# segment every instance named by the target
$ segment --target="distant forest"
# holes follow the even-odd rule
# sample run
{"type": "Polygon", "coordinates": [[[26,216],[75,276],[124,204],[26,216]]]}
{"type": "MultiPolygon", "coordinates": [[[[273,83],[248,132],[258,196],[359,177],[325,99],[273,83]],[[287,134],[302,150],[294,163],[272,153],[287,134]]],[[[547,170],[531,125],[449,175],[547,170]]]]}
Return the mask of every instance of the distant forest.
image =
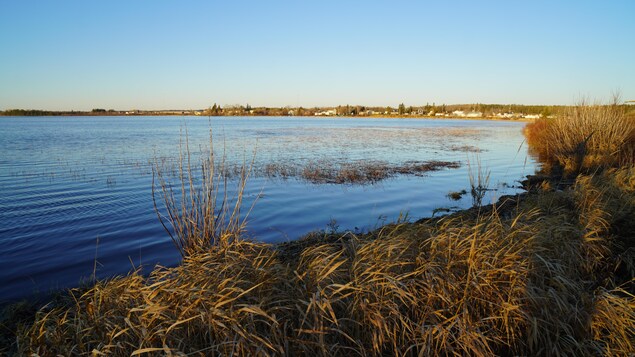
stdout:
{"type": "Polygon", "coordinates": [[[94,109],[90,112],[82,111],[50,111],[40,110],[26,109],[28,110],[20,109],[10,109],[5,111],[0,111],[0,115],[9,116],[75,116],[98,115],[114,115],[121,114],[121,112],[113,110],[98,109],[94,109]]]}

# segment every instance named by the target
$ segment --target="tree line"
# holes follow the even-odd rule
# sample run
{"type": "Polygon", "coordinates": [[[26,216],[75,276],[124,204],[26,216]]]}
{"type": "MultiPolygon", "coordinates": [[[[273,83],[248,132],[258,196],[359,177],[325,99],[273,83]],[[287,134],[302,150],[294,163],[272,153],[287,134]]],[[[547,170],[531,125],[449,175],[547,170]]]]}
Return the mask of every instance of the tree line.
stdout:
{"type": "MultiPolygon", "coordinates": [[[[389,106],[340,105],[333,107],[313,107],[309,108],[299,107],[253,107],[249,104],[243,105],[227,105],[223,107],[215,103],[206,109],[194,110],[142,111],[138,110],[130,111],[121,111],[110,109],[95,108],[90,111],[53,111],[29,109],[10,109],[0,112],[0,116],[87,116],[110,115],[188,115],[213,116],[348,116],[359,116],[363,117],[376,116],[409,116],[414,117],[445,116],[452,116],[459,112],[485,118],[506,115],[513,117],[529,115],[544,117],[557,116],[571,106],[549,105],[495,104],[485,104],[481,103],[469,104],[447,104],[426,103],[426,105],[413,106],[402,103],[395,107],[389,106]]],[[[631,113],[635,112],[635,105],[621,104],[627,112],[631,113]]]]}

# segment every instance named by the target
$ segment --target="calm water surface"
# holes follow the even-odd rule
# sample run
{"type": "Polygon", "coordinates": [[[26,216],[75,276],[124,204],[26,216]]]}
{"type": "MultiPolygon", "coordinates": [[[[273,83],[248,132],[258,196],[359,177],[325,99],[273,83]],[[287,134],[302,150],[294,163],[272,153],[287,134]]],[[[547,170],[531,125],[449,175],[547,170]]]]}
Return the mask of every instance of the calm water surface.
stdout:
{"type": "Polygon", "coordinates": [[[468,196],[455,203],[446,197],[449,191],[469,190],[468,160],[474,165],[477,159],[491,172],[490,185],[494,189],[485,197],[488,202],[502,195],[517,192],[517,181],[535,170],[536,164],[527,154],[521,131],[523,123],[490,121],[377,119],[254,118],[144,117],[61,117],[9,118],[0,119],[0,302],[77,285],[95,271],[100,278],[125,274],[134,267],[145,266],[147,271],[156,264],[173,265],[178,263],[179,255],[156,218],[151,198],[152,164],[155,158],[176,160],[185,129],[194,158],[208,147],[211,127],[216,150],[225,151],[228,162],[239,164],[255,155],[255,171],[270,163],[301,165],[319,160],[342,163],[373,159],[397,165],[410,161],[444,160],[462,162],[461,169],[446,169],[421,176],[400,176],[370,185],[313,184],[299,179],[268,178],[257,173],[250,179],[245,200],[247,206],[258,199],[248,219],[249,237],[266,242],[293,240],[312,230],[324,229],[333,218],[341,229],[368,230],[407,213],[413,219],[432,215],[435,208],[469,208],[472,199],[468,196]]]}

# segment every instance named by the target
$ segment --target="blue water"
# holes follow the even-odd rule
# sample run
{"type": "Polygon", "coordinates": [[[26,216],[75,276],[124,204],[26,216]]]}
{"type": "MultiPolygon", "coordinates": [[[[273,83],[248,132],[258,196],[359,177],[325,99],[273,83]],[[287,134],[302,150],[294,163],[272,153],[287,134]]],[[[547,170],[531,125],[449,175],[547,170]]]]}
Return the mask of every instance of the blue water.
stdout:
{"type": "Polygon", "coordinates": [[[446,197],[449,191],[469,190],[469,159],[474,172],[477,159],[490,173],[490,190],[486,196],[486,203],[502,195],[517,192],[517,181],[535,171],[536,164],[527,154],[521,131],[524,124],[515,122],[461,120],[300,118],[117,117],[53,117],[19,118],[3,117],[0,124],[0,302],[77,285],[95,271],[99,279],[123,274],[142,265],[146,272],[156,264],[175,265],[180,257],[154,213],[151,193],[152,165],[156,157],[175,161],[186,132],[193,158],[207,151],[211,129],[216,153],[222,151],[230,164],[254,161],[255,172],[250,179],[245,195],[245,206],[249,207],[258,198],[248,218],[248,237],[271,243],[295,239],[311,230],[324,229],[333,218],[341,229],[365,231],[391,221],[406,213],[413,219],[430,216],[435,209],[445,207],[464,208],[472,205],[469,195],[455,203],[446,197]],[[269,163],[301,165],[318,160],[342,163],[364,160],[382,161],[396,165],[411,161],[441,160],[462,162],[459,169],[445,169],[420,176],[400,176],[370,185],[313,184],[296,178],[268,178],[257,171],[269,163]]]}

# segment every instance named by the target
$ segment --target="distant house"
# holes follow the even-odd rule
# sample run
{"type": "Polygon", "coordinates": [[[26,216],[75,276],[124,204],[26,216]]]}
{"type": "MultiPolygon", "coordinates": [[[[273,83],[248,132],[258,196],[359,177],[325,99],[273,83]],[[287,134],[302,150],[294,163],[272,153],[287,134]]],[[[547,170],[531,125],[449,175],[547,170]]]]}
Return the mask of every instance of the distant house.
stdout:
{"type": "Polygon", "coordinates": [[[465,111],[455,110],[457,111],[453,111],[452,114],[453,116],[462,117],[466,116],[464,112],[465,111]]]}
{"type": "Polygon", "coordinates": [[[478,112],[474,111],[466,114],[465,116],[471,118],[478,118],[483,117],[483,113],[482,112],[478,112]]]}
{"type": "Polygon", "coordinates": [[[502,118],[506,119],[513,118],[518,116],[518,114],[510,113],[496,113],[494,116],[498,118],[502,118]]]}
{"type": "Polygon", "coordinates": [[[329,110],[317,112],[313,115],[316,116],[333,116],[337,115],[337,110],[335,109],[331,109],[329,110]]]}

